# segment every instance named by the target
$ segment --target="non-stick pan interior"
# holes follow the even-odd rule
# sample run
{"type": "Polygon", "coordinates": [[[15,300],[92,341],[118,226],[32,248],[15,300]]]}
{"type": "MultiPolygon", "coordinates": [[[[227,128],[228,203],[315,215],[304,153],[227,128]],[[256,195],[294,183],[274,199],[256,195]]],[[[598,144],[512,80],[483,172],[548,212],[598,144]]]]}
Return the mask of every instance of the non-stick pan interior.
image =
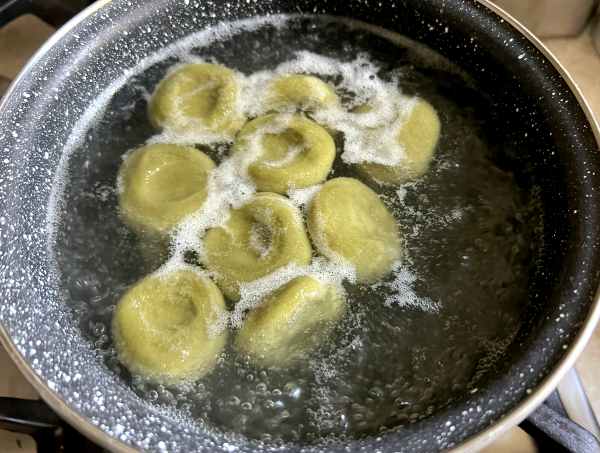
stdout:
{"type": "MultiPolygon", "coordinates": [[[[186,8],[166,5],[134,8],[130,13],[117,1],[79,26],[64,48],[52,50],[29,78],[23,79],[6,102],[13,116],[6,116],[6,195],[3,228],[5,292],[1,319],[20,350],[46,382],[70,404],[117,438],[145,447],[189,450],[192,445],[251,448],[257,444],[208,430],[178,413],[188,402],[166,391],[159,401],[167,407],[149,406],[133,394],[127,374],[116,375],[107,368],[118,368],[109,346],[110,300],[144,272],[131,237],[116,216],[114,182],[120,154],[154,134],[145,120],[146,94],[176,58],[150,64],[148,71],[125,84],[112,99],[97,99],[107,86],[140,60],[177,39],[221,21],[281,12],[323,13],[348,16],[392,30],[427,45],[441,53],[452,65],[410,46],[403,51],[372,34],[306,19],[279,31],[268,28],[197,51],[246,72],[264,68],[274,60],[287,59],[296,46],[349,59],[360,50],[369,51],[384,66],[402,66],[403,88],[429,99],[440,111],[445,128],[440,153],[485,154],[499,171],[480,175],[482,185],[474,198],[514,185],[521,209],[513,217],[513,229],[523,229],[525,260],[511,275],[528,289],[526,294],[505,292],[506,303],[499,310],[494,298],[485,312],[485,292],[479,293],[478,311],[469,311],[460,295],[450,298],[456,305],[455,317],[488,314],[480,324],[495,328],[498,339],[513,339],[504,356],[470,382],[462,382],[439,398],[425,399],[418,418],[405,420],[400,430],[377,437],[367,429],[364,438],[352,445],[412,450],[451,446],[488,425],[526,396],[552,368],[587,313],[597,282],[593,252],[598,232],[594,210],[597,166],[596,145],[586,119],[561,79],[534,48],[482,6],[413,4],[369,5],[302,4],[287,8],[283,3],[227,5],[189,2],[186,8]],[[48,255],[46,220],[49,204],[65,210],[57,229],[56,245],[48,255]],[[66,196],[56,199],[57,167],[62,152],[73,148],[68,175],[63,179],[66,196]],[[99,122],[86,117],[74,132],[76,122],[92,104],[108,101],[99,122]],[[99,44],[90,53],[90,42],[99,44]]],[[[426,382],[441,369],[459,369],[463,350],[447,357],[444,349],[439,358],[420,365],[423,375],[415,387],[418,399],[430,388],[455,382],[426,382]]],[[[431,333],[433,313],[408,309],[404,331],[413,331],[412,341],[431,333]]],[[[500,241],[471,271],[475,277],[499,273],[497,255],[513,243],[500,241]]],[[[451,333],[467,352],[477,350],[477,334],[458,321],[451,333]]],[[[441,168],[435,171],[448,183],[462,174],[441,168]]],[[[492,204],[481,224],[494,217],[504,207],[492,204]]],[[[438,257],[443,274],[451,273],[442,256],[438,257]]],[[[478,373],[476,369],[463,370],[460,378],[478,373]]],[[[375,391],[364,400],[382,397],[375,391]]]]}

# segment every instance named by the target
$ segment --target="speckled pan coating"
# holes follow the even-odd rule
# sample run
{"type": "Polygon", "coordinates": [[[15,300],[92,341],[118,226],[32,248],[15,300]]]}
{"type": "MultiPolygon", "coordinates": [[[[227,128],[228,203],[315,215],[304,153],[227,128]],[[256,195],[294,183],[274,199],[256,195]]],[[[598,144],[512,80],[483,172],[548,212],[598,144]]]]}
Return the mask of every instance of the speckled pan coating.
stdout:
{"type": "Polygon", "coordinates": [[[523,151],[519,156],[507,156],[507,165],[520,165],[524,180],[531,179],[542,186],[546,221],[545,246],[532,290],[530,315],[504,362],[482,387],[448,410],[392,433],[347,444],[306,447],[287,445],[288,450],[366,451],[427,451],[454,446],[493,423],[533,392],[564,355],[590,312],[599,278],[600,264],[597,249],[600,232],[598,192],[600,185],[600,161],[591,126],[565,82],[544,56],[525,38],[483,6],[472,1],[309,1],[232,0],[228,2],[185,0],[179,2],[114,0],[77,24],[54,42],[20,78],[0,108],[0,277],[0,322],[21,355],[55,396],[108,435],[134,447],[157,451],[248,451],[273,447],[206,430],[203,426],[144,403],[106,369],[83,338],[61,298],[53,266],[47,217],[60,158],[78,120],[108,85],[153,52],[182,37],[222,20],[285,12],[325,13],[348,16],[394,30],[433,47],[463,68],[488,92],[498,107],[499,126],[523,151]]]}

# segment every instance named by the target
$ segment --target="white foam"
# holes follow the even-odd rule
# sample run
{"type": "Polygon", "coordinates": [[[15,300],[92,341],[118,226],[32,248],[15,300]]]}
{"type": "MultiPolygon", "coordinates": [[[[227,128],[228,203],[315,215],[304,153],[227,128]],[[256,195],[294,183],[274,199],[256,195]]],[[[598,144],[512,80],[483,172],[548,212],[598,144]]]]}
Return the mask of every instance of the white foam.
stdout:
{"type": "Polygon", "coordinates": [[[295,278],[302,276],[310,276],[326,284],[336,285],[343,293],[342,281],[347,280],[353,282],[356,280],[356,275],[355,270],[352,266],[335,263],[321,257],[317,257],[307,266],[301,266],[295,263],[291,263],[278,269],[270,274],[264,277],[251,282],[240,284],[240,299],[236,304],[234,310],[231,314],[230,319],[230,325],[235,328],[239,328],[242,323],[245,312],[260,305],[266,296],[295,278]]]}
{"type": "Polygon", "coordinates": [[[398,201],[402,204],[404,204],[407,193],[407,190],[405,186],[401,186],[396,190],[397,198],[398,196],[398,201]]]}
{"type": "Polygon", "coordinates": [[[384,81],[378,76],[379,68],[362,55],[349,62],[343,62],[309,52],[298,52],[295,59],[280,65],[277,72],[302,72],[335,77],[339,81],[335,89],[352,93],[354,97],[348,106],[334,105],[329,108],[316,111],[314,117],[319,123],[323,123],[332,129],[340,131],[344,134],[344,152],[341,157],[346,163],[373,162],[390,165],[399,164],[403,157],[403,150],[397,139],[397,132],[414,104],[414,99],[402,95],[396,80],[384,81]],[[364,113],[352,112],[353,107],[368,104],[372,109],[364,113]]]}
{"type": "Polygon", "coordinates": [[[346,105],[335,105],[315,111],[313,115],[316,121],[344,134],[344,151],[341,157],[347,163],[371,162],[387,165],[399,165],[404,157],[404,149],[397,139],[398,131],[414,106],[416,99],[402,95],[396,80],[384,81],[378,76],[379,68],[362,55],[349,62],[345,62],[306,51],[299,51],[293,59],[282,63],[271,71],[260,71],[249,76],[243,82],[242,110],[250,117],[263,115],[272,108],[267,102],[269,98],[267,91],[272,80],[283,75],[301,73],[322,76],[338,80],[334,87],[339,91],[351,92],[354,98],[346,105]],[[371,110],[363,113],[352,112],[353,108],[364,104],[371,106],[371,110]]]}
{"type": "Polygon", "coordinates": [[[414,284],[416,281],[416,276],[411,270],[406,267],[402,266],[398,263],[395,267],[393,275],[393,281],[380,284],[390,290],[391,294],[387,295],[383,303],[389,307],[395,306],[406,307],[413,307],[418,308],[424,311],[433,312],[438,312],[440,308],[439,304],[427,297],[418,296],[414,289],[414,284]]]}
{"type": "Polygon", "coordinates": [[[229,217],[230,208],[239,208],[249,201],[257,190],[247,174],[248,165],[257,157],[249,153],[236,153],[223,162],[215,169],[211,171],[208,181],[207,197],[199,211],[190,215],[180,224],[175,233],[174,243],[175,251],[174,256],[180,259],[187,250],[197,250],[202,258],[203,252],[201,239],[207,229],[216,227],[225,223],[229,217]]]}
{"type": "Polygon", "coordinates": [[[199,267],[188,264],[184,262],[178,262],[174,260],[169,260],[163,265],[154,271],[151,276],[163,279],[169,278],[172,273],[182,271],[189,271],[193,272],[198,275],[204,277],[208,277],[207,273],[199,267]]]}
{"type": "Polygon", "coordinates": [[[420,208],[412,202],[407,202],[406,197],[410,194],[414,195],[419,193],[419,187],[423,182],[418,180],[405,183],[396,189],[395,194],[395,201],[392,196],[388,202],[393,205],[396,204],[399,209],[414,218],[420,221],[413,225],[412,231],[408,233],[409,236],[415,238],[421,234],[418,224],[426,224],[432,227],[447,227],[464,219],[465,215],[472,209],[459,203],[453,205],[448,203],[442,207],[432,211],[426,208],[420,208]]]}
{"type": "Polygon", "coordinates": [[[289,189],[287,194],[290,199],[297,207],[301,209],[305,209],[309,204],[314,197],[319,191],[323,185],[318,184],[301,189],[289,189]]]}
{"type": "MultiPolygon", "coordinates": [[[[116,191],[116,194],[120,195],[124,192],[123,172],[119,171],[117,175],[116,183],[115,187],[116,191]]],[[[124,153],[121,157],[121,165],[124,163],[137,148],[133,148],[124,153]]]]}
{"type": "Polygon", "coordinates": [[[242,81],[241,92],[241,109],[243,113],[249,117],[257,117],[269,112],[269,107],[266,102],[266,94],[268,90],[268,84],[276,75],[276,70],[258,71],[248,76],[242,81]]]}
{"type": "Polygon", "coordinates": [[[221,143],[233,143],[233,134],[229,133],[216,133],[201,127],[190,127],[183,131],[176,131],[169,129],[163,129],[162,132],[151,137],[145,142],[148,144],[173,144],[189,146],[201,143],[209,145],[221,143]]]}

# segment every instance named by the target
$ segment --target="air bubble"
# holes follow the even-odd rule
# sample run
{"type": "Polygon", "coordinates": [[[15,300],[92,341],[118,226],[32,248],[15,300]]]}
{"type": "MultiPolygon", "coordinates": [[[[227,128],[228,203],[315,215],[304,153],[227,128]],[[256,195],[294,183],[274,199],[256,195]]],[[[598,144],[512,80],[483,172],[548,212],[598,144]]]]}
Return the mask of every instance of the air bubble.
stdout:
{"type": "Polygon", "coordinates": [[[290,382],[285,385],[284,388],[285,393],[292,399],[299,399],[302,393],[302,389],[298,384],[290,382]]]}

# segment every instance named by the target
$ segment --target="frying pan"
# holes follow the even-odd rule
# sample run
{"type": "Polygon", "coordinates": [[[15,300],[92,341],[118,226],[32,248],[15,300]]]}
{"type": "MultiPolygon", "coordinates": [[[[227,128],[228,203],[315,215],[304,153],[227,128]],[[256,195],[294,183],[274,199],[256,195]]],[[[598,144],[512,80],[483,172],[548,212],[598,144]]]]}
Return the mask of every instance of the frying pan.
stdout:
{"type": "MultiPolygon", "coordinates": [[[[564,373],[571,368],[589,338],[600,315],[596,292],[600,277],[600,202],[599,129],[574,83],[541,43],[508,15],[486,1],[399,0],[384,2],[365,0],[236,1],[105,1],[96,2],[55,34],[31,60],[6,95],[0,107],[0,204],[1,340],[17,364],[43,397],[60,415],[96,442],[116,451],[143,449],[154,451],[246,451],[287,448],[293,451],[428,451],[453,447],[464,451],[478,448],[522,420],[549,395],[564,373]],[[388,29],[431,47],[459,67],[491,99],[493,126],[514,151],[503,156],[505,166],[513,170],[522,187],[540,186],[544,223],[537,265],[531,279],[527,305],[521,326],[513,341],[476,389],[420,421],[374,436],[347,441],[343,444],[270,446],[239,436],[226,435],[185,420],[174,410],[152,407],[137,397],[120,378],[108,370],[74,318],[55,266],[62,252],[48,245],[53,243],[49,213],[62,201],[55,196],[65,176],[59,165],[69,147],[93,133],[81,127],[93,120],[90,106],[110,101],[101,94],[142,60],[191,33],[220,22],[281,13],[309,13],[348,17],[388,29]]],[[[93,281],[78,289],[89,292],[93,281]]],[[[114,134],[128,132],[123,124],[114,134]]],[[[124,91],[117,96],[132,96],[136,93],[124,91]]]]}

